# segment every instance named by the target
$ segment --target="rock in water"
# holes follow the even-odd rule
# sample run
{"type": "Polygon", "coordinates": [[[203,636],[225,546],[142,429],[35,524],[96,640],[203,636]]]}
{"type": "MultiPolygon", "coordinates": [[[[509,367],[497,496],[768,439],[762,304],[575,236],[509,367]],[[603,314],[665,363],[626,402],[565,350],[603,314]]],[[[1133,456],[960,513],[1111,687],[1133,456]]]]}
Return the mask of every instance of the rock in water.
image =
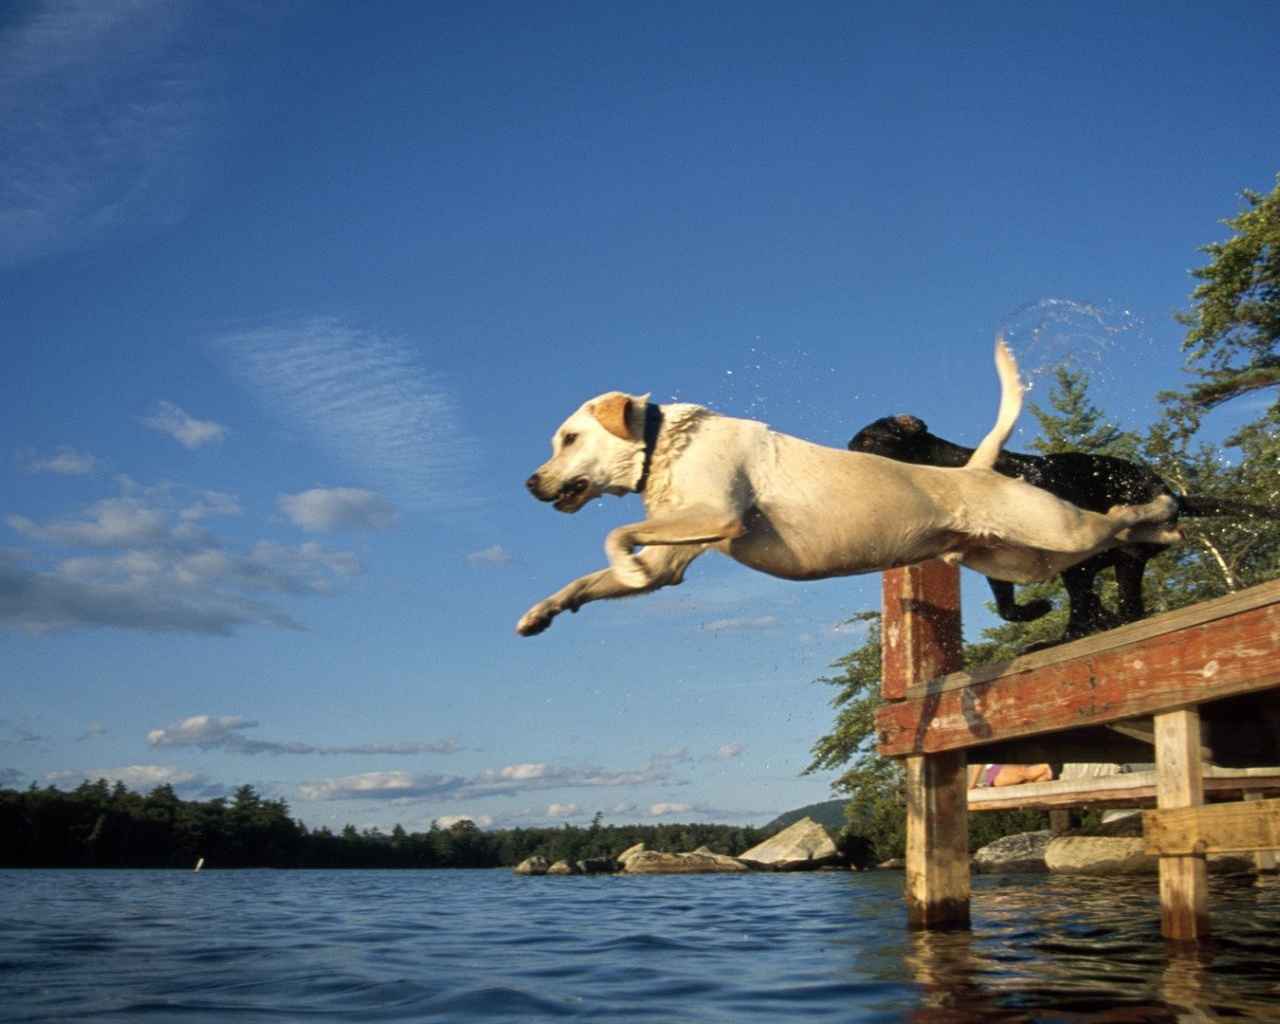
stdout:
{"type": "Polygon", "coordinates": [[[1034,832],[1017,834],[1003,837],[981,848],[972,856],[971,867],[975,873],[984,874],[1010,872],[1028,872],[1043,873],[1047,871],[1045,852],[1052,834],[1048,829],[1034,832]]]}
{"type": "Polygon", "coordinates": [[[837,865],[843,861],[841,855],[823,826],[806,817],[740,855],[738,859],[779,871],[808,870],[837,865]]]}
{"type": "Polygon", "coordinates": [[[626,861],[626,873],[634,875],[711,873],[739,873],[751,870],[750,866],[739,859],[714,853],[704,847],[690,853],[671,854],[647,850],[642,850],[629,856],[626,861]]]}
{"type": "Polygon", "coordinates": [[[636,844],[619,854],[616,859],[619,869],[625,871],[631,859],[641,853],[647,852],[647,847],[645,843],[641,842],[636,844]]]}

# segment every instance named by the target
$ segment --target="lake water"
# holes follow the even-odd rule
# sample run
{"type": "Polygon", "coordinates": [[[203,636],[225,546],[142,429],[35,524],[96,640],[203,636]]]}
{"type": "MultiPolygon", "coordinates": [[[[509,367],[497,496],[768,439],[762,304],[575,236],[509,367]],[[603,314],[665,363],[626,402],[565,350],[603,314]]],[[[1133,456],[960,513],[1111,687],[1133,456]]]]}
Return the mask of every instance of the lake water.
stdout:
{"type": "Polygon", "coordinates": [[[961,1024],[1280,1021],[1280,879],[1214,879],[1211,908],[1215,939],[1187,954],[1161,941],[1154,881],[1054,876],[975,876],[971,933],[920,934],[907,931],[900,872],[725,876],[516,878],[506,871],[206,872],[0,871],[0,1021],[182,1022],[253,1024],[386,1021],[523,1022],[559,1021],[777,1024],[790,1021],[961,1024]]]}

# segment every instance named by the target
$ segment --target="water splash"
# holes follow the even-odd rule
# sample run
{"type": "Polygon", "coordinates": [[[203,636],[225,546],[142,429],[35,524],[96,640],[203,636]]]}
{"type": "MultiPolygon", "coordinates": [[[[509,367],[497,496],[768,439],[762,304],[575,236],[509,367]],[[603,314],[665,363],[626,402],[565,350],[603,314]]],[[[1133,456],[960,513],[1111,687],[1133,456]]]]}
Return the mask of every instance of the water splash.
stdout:
{"type": "MultiPolygon", "coordinates": [[[[758,335],[734,352],[719,371],[701,389],[687,395],[673,394],[668,401],[691,401],[728,415],[770,422],[777,417],[785,420],[789,430],[801,430],[811,418],[812,404],[809,398],[817,378],[823,374],[834,377],[838,372],[837,367],[823,362],[809,350],[770,342],[758,335]]],[[[820,426],[830,427],[822,417],[814,417],[820,426]]]]}
{"type": "Polygon", "coordinates": [[[1061,368],[1084,372],[1092,379],[1114,373],[1116,360],[1127,360],[1138,354],[1131,348],[1151,344],[1143,319],[1129,311],[1062,298],[1043,298],[1018,308],[1002,318],[998,330],[1018,359],[1018,365],[1031,384],[1061,368]]]}
{"type": "Polygon", "coordinates": [[[1060,298],[1045,298],[1018,308],[1001,319],[997,333],[1005,339],[1017,359],[1026,383],[1033,388],[1040,379],[1052,376],[1060,368],[1087,374],[1092,381],[1103,383],[1112,378],[1123,365],[1130,363],[1152,344],[1145,322],[1130,310],[1060,298]]]}
{"type": "Polygon", "coordinates": [[[1005,339],[1016,357],[1029,400],[1045,408],[1050,402],[1049,392],[1060,369],[1086,375],[1089,399],[1114,425],[1136,430],[1156,417],[1156,392],[1176,385],[1177,358],[1161,354],[1145,320],[1127,308],[1101,305],[1062,298],[1044,298],[1016,309],[1000,320],[997,333],[1005,339]]]}

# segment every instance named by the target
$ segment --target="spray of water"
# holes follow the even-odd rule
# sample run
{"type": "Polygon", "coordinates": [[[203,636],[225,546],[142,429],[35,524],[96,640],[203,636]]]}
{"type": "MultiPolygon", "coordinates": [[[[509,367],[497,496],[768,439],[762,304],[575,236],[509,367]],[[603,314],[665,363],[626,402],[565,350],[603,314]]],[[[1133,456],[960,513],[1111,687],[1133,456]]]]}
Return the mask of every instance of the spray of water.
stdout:
{"type": "Polygon", "coordinates": [[[778,419],[785,420],[788,430],[801,431],[807,425],[830,430],[829,418],[814,413],[811,397],[816,382],[823,376],[837,378],[839,371],[837,367],[821,361],[806,349],[771,342],[757,336],[732,353],[724,368],[690,393],[674,393],[661,400],[676,402],[687,401],[704,405],[719,413],[768,422],[778,419]]]}
{"type": "MultiPolygon", "coordinates": [[[[1144,421],[1140,418],[1151,410],[1154,393],[1164,385],[1152,377],[1155,344],[1143,320],[1127,309],[1098,305],[1062,298],[1045,298],[1021,307],[1003,317],[996,332],[1006,340],[1017,359],[1026,386],[1031,390],[1049,388],[1059,368],[1087,375],[1092,402],[1132,427],[1144,421]]],[[[1033,395],[1031,400],[1046,404],[1048,394],[1033,395]]]]}

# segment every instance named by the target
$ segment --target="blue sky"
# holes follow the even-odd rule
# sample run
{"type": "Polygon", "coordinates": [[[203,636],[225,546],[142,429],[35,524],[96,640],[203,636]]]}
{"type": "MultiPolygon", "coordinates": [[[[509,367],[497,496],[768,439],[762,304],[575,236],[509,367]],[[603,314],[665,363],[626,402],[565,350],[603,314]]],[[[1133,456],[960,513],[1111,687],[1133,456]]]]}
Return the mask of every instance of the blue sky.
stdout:
{"type": "MultiPolygon", "coordinates": [[[[583,399],[613,389],[699,403],[834,446],[879,415],[912,411],[945,437],[974,442],[994,417],[993,334],[1010,323],[1029,372],[1048,359],[1036,326],[1068,309],[1101,404],[1126,427],[1151,421],[1154,393],[1183,379],[1175,310],[1186,309],[1202,244],[1221,238],[1245,188],[1269,192],[1280,168],[1272,5],[1171,3],[390,3],[29,0],[0,7],[0,785],[74,785],[97,776],[204,800],[249,782],[310,825],[422,828],[464,816],[496,827],[590,820],[755,823],[828,795],[829,776],[798,776],[832,717],[819,676],[859,639],[841,624],[878,601],[879,577],[787,584],[708,555],[679,588],[562,617],[544,636],[517,638],[513,625],[528,606],[602,562],[605,532],[642,514],[638,498],[606,499],[566,517],[530,499],[522,481],[548,455],[550,433],[583,399]]],[[[983,581],[965,577],[970,629],[982,626],[983,581]]]]}

